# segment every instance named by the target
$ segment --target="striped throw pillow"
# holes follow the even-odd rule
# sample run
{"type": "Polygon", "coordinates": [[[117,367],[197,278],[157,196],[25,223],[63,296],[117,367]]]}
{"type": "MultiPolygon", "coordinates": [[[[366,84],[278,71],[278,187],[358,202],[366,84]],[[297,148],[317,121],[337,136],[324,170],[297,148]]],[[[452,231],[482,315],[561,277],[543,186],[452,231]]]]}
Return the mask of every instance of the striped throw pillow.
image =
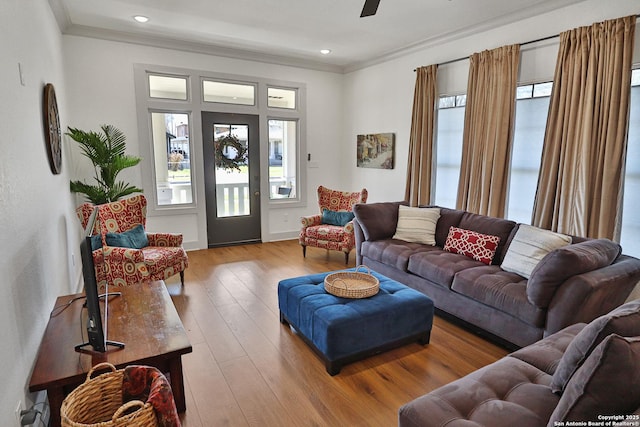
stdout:
{"type": "Polygon", "coordinates": [[[435,233],[437,222],[440,216],[440,208],[419,208],[400,205],[398,215],[398,221],[395,234],[392,238],[410,242],[426,244],[433,246],[436,244],[435,239],[435,233]]]}
{"type": "Polygon", "coordinates": [[[529,279],[534,268],[548,253],[554,250],[570,244],[572,240],[570,236],[528,225],[520,224],[518,229],[506,252],[501,268],[506,271],[515,273],[529,279]]]}

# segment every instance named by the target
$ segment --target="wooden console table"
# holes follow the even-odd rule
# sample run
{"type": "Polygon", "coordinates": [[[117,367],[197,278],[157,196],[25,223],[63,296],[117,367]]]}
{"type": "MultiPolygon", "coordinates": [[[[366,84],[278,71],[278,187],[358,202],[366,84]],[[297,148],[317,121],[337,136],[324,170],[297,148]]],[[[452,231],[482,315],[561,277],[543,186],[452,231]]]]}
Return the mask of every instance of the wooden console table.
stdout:
{"type": "MultiPolygon", "coordinates": [[[[47,325],[29,385],[29,392],[47,390],[50,407],[50,426],[61,426],[60,407],[66,395],[85,381],[87,373],[94,365],[103,362],[111,363],[119,369],[136,364],[153,366],[168,374],[178,412],[186,410],[181,355],[192,352],[192,348],[177,312],[163,282],[159,281],[117,288],[123,295],[109,298],[107,339],[124,343],[125,349],[109,348],[105,353],[75,351],[75,346],[86,341],[86,311],[82,313],[84,300],[73,301],[65,310],[54,312],[47,325]]],[[[65,304],[81,294],[58,297],[54,307],[65,304]]]]}

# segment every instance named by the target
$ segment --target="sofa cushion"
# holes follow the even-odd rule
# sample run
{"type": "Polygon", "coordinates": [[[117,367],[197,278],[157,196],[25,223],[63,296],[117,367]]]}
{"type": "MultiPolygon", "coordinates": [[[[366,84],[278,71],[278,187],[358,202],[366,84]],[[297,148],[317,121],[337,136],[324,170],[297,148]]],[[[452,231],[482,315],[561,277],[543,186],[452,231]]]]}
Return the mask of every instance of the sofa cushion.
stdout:
{"type": "Polygon", "coordinates": [[[365,239],[370,241],[391,238],[395,232],[398,219],[398,206],[404,202],[381,202],[383,203],[361,204],[357,204],[353,206],[353,210],[355,217],[362,229],[365,239]]]}
{"type": "Polygon", "coordinates": [[[578,421],[584,422],[588,420],[599,421],[598,416],[616,414],[630,414],[640,406],[640,337],[627,338],[612,334],[603,340],[593,351],[572,377],[549,421],[548,426],[555,426],[559,422],[578,421]]]}
{"type": "Polygon", "coordinates": [[[384,239],[386,240],[366,241],[363,242],[359,253],[364,257],[387,265],[392,266],[401,271],[406,271],[408,267],[409,257],[413,254],[425,251],[434,250],[441,251],[441,249],[431,246],[427,246],[420,244],[391,239],[384,239]]]}
{"type": "Polygon", "coordinates": [[[451,383],[441,387],[402,406],[399,410],[399,427],[450,426],[482,426],[503,427],[516,425],[520,427],[537,427],[545,425],[560,398],[549,392],[548,387],[550,376],[530,365],[517,359],[506,357],[451,383]]]}
{"type": "Polygon", "coordinates": [[[455,276],[451,288],[452,290],[498,310],[507,313],[523,322],[539,327],[543,327],[546,311],[539,309],[528,302],[526,295],[526,281],[519,275],[501,270],[499,266],[485,265],[459,271],[455,276]]]}
{"type": "Polygon", "coordinates": [[[621,253],[621,246],[607,239],[594,239],[561,247],[550,252],[540,260],[531,273],[527,287],[527,294],[530,301],[539,307],[544,308],[548,307],[557,288],[570,277],[598,269],[610,265],[621,253]]]}
{"type": "Polygon", "coordinates": [[[500,240],[499,236],[488,235],[469,230],[459,228],[455,227],[451,227],[444,248],[445,251],[461,254],[472,258],[477,261],[487,264],[491,264],[496,252],[497,247],[500,240]]]}
{"type": "Polygon", "coordinates": [[[433,250],[416,253],[410,255],[407,271],[430,281],[443,287],[450,288],[456,273],[466,269],[486,265],[464,255],[451,253],[443,250],[437,247],[431,247],[433,250]]]}
{"type": "Polygon", "coordinates": [[[398,218],[396,230],[393,238],[410,242],[420,243],[433,246],[436,243],[435,238],[435,232],[437,223],[440,216],[440,208],[424,208],[410,207],[399,205],[398,218]]]}
{"type": "Polygon", "coordinates": [[[640,336],[640,300],[635,300],[621,306],[607,314],[592,321],[581,331],[571,343],[564,354],[553,376],[550,389],[557,393],[562,392],[573,375],[589,356],[595,347],[601,343],[606,337],[612,334],[617,334],[626,337],[640,336]]]}
{"type": "Polygon", "coordinates": [[[500,239],[493,262],[494,265],[500,265],[504,254],[504,250],[506,243],[509,239],[511,233],[516,226],[514,221],[466,212],[464,212],[457,227],[474,231],[484,234],[498,236],[500,239]]]}
{"type": "Polygon", "coordinates": [[[504,270],[516,273],[528,279],[530,277],[533,270],[543,257],[553,250],[567,245],[571,243],[571,237],[529,225],[520,224],[516,233],[508,248],[501,266],[504,270]]]}
{"type": "Polygon", "coordinates": [[[517,358],[536,367],[550,375],[553,375],[564,353],[571,342],[575,337],[586,325],[585,323],[579,323],[567,327],[537,342],[512,353],[508,356],[517,358]]]}

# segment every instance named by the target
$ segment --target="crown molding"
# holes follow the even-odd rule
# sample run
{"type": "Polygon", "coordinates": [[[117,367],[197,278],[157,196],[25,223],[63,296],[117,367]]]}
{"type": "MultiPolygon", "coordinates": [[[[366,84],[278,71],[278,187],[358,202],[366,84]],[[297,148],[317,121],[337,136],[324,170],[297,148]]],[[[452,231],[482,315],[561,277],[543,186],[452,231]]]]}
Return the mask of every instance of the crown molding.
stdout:
{"type": "Polygon", "coordinates": [[[351,64],[344,67],[344,74],[349,73],[386,62],[446,43],[452,42],[458,40],[502,26],[514,23],[578,3],[583,2],[587,0],[553,0],[516,11],[461,30],[456,30],[431,37],[392,51],[372,59],[351,64]]]}
{"type": "Polygon", "coordinates": [[[332,72],[340,74],[344,73],[344,67],[337,65],[288,56],[271,54],[237,48],[230,48],[213,44],[195,42],[151,35],[145,35],[70,24],[62,32],[66,35],[79,36],[160,48],[232,58],[307,69],[318,71],[332,72]]]}
{"type": "Polygon", "coordinates": [[[484,22],[474,26],[452,31],[421,40],[370,59],[351,63],[343,66],[289,55],[282,55],[266,53],[239,47],[228,47],[210,43],[197,42],[147,34],[142,34],[97,28],[73,24],[65,7],[62,0],[48,0],[62,34],[86,37],[174,50],[280,65],[341,74],[349,73],[386,62],[446,43],[465,38],[501,26],[513,23],[587,0],[556,0],[546,1],[484,22]]]}

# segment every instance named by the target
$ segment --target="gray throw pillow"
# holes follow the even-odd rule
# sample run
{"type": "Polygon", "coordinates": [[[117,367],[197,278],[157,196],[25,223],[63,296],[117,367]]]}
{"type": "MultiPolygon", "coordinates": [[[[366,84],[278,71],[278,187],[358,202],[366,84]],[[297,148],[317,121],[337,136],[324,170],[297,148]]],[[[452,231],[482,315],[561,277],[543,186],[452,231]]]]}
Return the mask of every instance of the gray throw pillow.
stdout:
{"type": "Polygon", "coordinates": [[[594,348],[600,344],[606,337],[612,334],[617,334],[624,337],[631,337],[640,336],[640,299],[625,304],[610,312],[590,322],[574,339],[569,345],[558,365],[550,384],[551,390],[555,393],[562,393],[572,376],[590,355],[594,348]]]}
{"type": "Polygon", "coordinates": [[[592,421],[603,421],[597,416],[616,414],[630,414],[640,406],[640,337],[626,338],[612,333],[597,346],[570,380],[557,406],[549,420],[548,427],[571,421],[583,422],[592,421]]]}

